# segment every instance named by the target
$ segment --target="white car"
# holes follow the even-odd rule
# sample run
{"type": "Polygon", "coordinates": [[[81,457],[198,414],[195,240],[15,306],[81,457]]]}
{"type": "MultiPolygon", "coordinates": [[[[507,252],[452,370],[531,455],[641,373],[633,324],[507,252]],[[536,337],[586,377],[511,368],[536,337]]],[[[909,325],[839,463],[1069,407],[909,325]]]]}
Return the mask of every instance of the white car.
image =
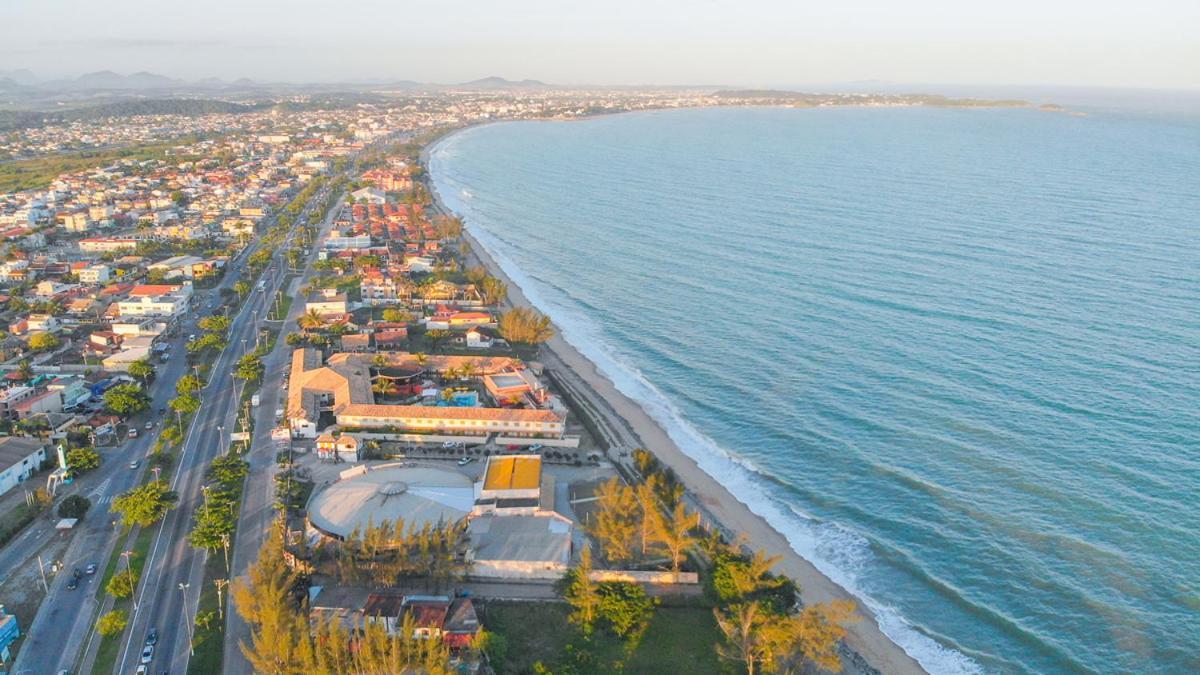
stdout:
{"type": "Polygon", "coordinates": [[[154,646],[150,645],[144,646],[141,656],[141,664],[147,664],[151,662],[153,658],[154,650],[154,646]]]}

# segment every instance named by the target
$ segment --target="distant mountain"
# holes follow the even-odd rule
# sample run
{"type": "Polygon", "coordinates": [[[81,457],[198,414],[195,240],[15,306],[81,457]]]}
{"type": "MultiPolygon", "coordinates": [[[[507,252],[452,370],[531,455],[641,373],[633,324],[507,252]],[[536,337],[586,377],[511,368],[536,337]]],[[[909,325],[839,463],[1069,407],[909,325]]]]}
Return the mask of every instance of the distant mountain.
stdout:
{"type": "Polygon", "coordinates": [[[66,88],[88,90],[138,90],[171,88],[183,85],[183,81],[144,71],[125,76],[106,70],[84,74],[68,82],[66,88]]]}
{"type": "Polygon", "coordinates": [[[493,76],[454,85],[459,88],[480,89],[536,89],[549,88],[553,86],[537,80],[529,79],[514,81],[497,76],[493,76]]]}
{"type": "Polygon", "coordinates": [[[270,103],[241,104],[209,99],[136,99],[94,105],[78,108],[43,112],[25,111],[0,111],[0,132],[37,127],[50,123],[94,120],[113,117],[129,117],[141,115],[177,115],[192,116],[208,114],[232,114],[249,112],[270,107],[270,103]]]}
{"type": "Polygon", "coordinates": [[[15,70],[0,70],[0,80],[10,80],[15,84],[27,86],[33,85],[37,83],[37,78],[29,69],[17,69],[15,70]]]}
{"type": "Polygon", "coordinates": [[[0,77],[0,93],[18,93],[30,91],[33,88],[17,81],[11,77],[0,77]]]}

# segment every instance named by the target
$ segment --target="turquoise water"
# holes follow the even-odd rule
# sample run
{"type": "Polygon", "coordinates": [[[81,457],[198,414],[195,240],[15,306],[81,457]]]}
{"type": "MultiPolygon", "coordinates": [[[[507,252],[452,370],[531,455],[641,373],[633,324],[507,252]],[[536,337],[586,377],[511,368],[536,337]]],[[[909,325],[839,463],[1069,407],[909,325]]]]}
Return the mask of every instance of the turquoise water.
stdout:
{"type": "Polygon", "coordinates": [[[666,427],[687,452],[787,535],[796,549],[865,600],[888,633],[933,672],[1200,672],[1200,230],[1200,120],[1101,113],[1083,117],[1018,110],[852,109],[709,109],[637,114],[576,122],[511,123],[474,128],[443,141],[432,155],[437,190],[571,340],[666,427]]]}

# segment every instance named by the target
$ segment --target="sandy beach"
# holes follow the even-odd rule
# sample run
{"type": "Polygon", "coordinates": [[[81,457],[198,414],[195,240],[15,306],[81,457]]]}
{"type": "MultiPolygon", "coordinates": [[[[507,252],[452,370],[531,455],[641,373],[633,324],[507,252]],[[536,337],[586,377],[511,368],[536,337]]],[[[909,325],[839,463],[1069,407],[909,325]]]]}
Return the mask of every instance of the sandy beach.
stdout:
{"type": "MultiPolygon", "coordinates": [[[[665,464],[671,467],[686,487],[692,499],[727,531],[745,534],[749,546],[782,558],[773,571],[789,576],[799,584],[804,604],[855,598],[791,548],[785,537],[711,476],[702,470],[638,404],[620,392],[609,378],[599,371],[595,365],[557,333],[543,348],[541,360],[574,395],[585,399],[593,410],[604,418],[601,422],[624,448],[643,447],[651,451],[665,464]]],[[[869,667],[884,673],[925,673],[924,669],[881,631],[874,618],[860,605],[861,621],[849,627],[846,643],[869,667]]],[[[531,306],[520,288],[512,282],[469,230],[469,222],[463,236],[471,248],[471,257],[508,285],[508,303],[517,306],[531,306]]],[[[430,191],[438,210],[451,213],[445,206],[430,180],[430,191]]],[[[868,670],[846,661],[847,673],[868,670]]],[[[428,153],[427,149],[421,157],[428,172],[428,153]]]]}

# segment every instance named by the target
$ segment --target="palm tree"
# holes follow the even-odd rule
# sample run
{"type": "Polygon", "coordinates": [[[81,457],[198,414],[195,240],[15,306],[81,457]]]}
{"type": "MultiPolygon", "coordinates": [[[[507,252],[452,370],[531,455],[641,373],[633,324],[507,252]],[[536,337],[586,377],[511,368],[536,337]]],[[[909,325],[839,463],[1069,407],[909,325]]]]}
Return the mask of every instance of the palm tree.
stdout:
{"type": "Polygon", "coordinates": [[[304,331],[318,330],[326,325],[326,321],[317,309],[309,309],[306,313],[300,316],[298,320],[298,324],[304,331]]]}
{"type": "Polygon", "coordinates": [[[676,504],[674,510],[667,519],[658,514],[652,521],[653,539],[664,546],[671,558],[674,580],[678,582],[680,567],[682,560],[689,550],[696,546],[699,540],[692,532],[700,525],[700,513],[689,513],[681,502],[676,504]]]}
{"type": "Polygon", "coordinates": [[[757,664],[767,657],[768,646],[763,634],[763,629],[769,618],[757,601],[737,604],[724,613],[717,609],[713,610],[719,628],[726,640],[726,644],[718,645],[717,650],[719,656],[727,661],[744,663],[748,675],[755,675],[757,664]]]}

